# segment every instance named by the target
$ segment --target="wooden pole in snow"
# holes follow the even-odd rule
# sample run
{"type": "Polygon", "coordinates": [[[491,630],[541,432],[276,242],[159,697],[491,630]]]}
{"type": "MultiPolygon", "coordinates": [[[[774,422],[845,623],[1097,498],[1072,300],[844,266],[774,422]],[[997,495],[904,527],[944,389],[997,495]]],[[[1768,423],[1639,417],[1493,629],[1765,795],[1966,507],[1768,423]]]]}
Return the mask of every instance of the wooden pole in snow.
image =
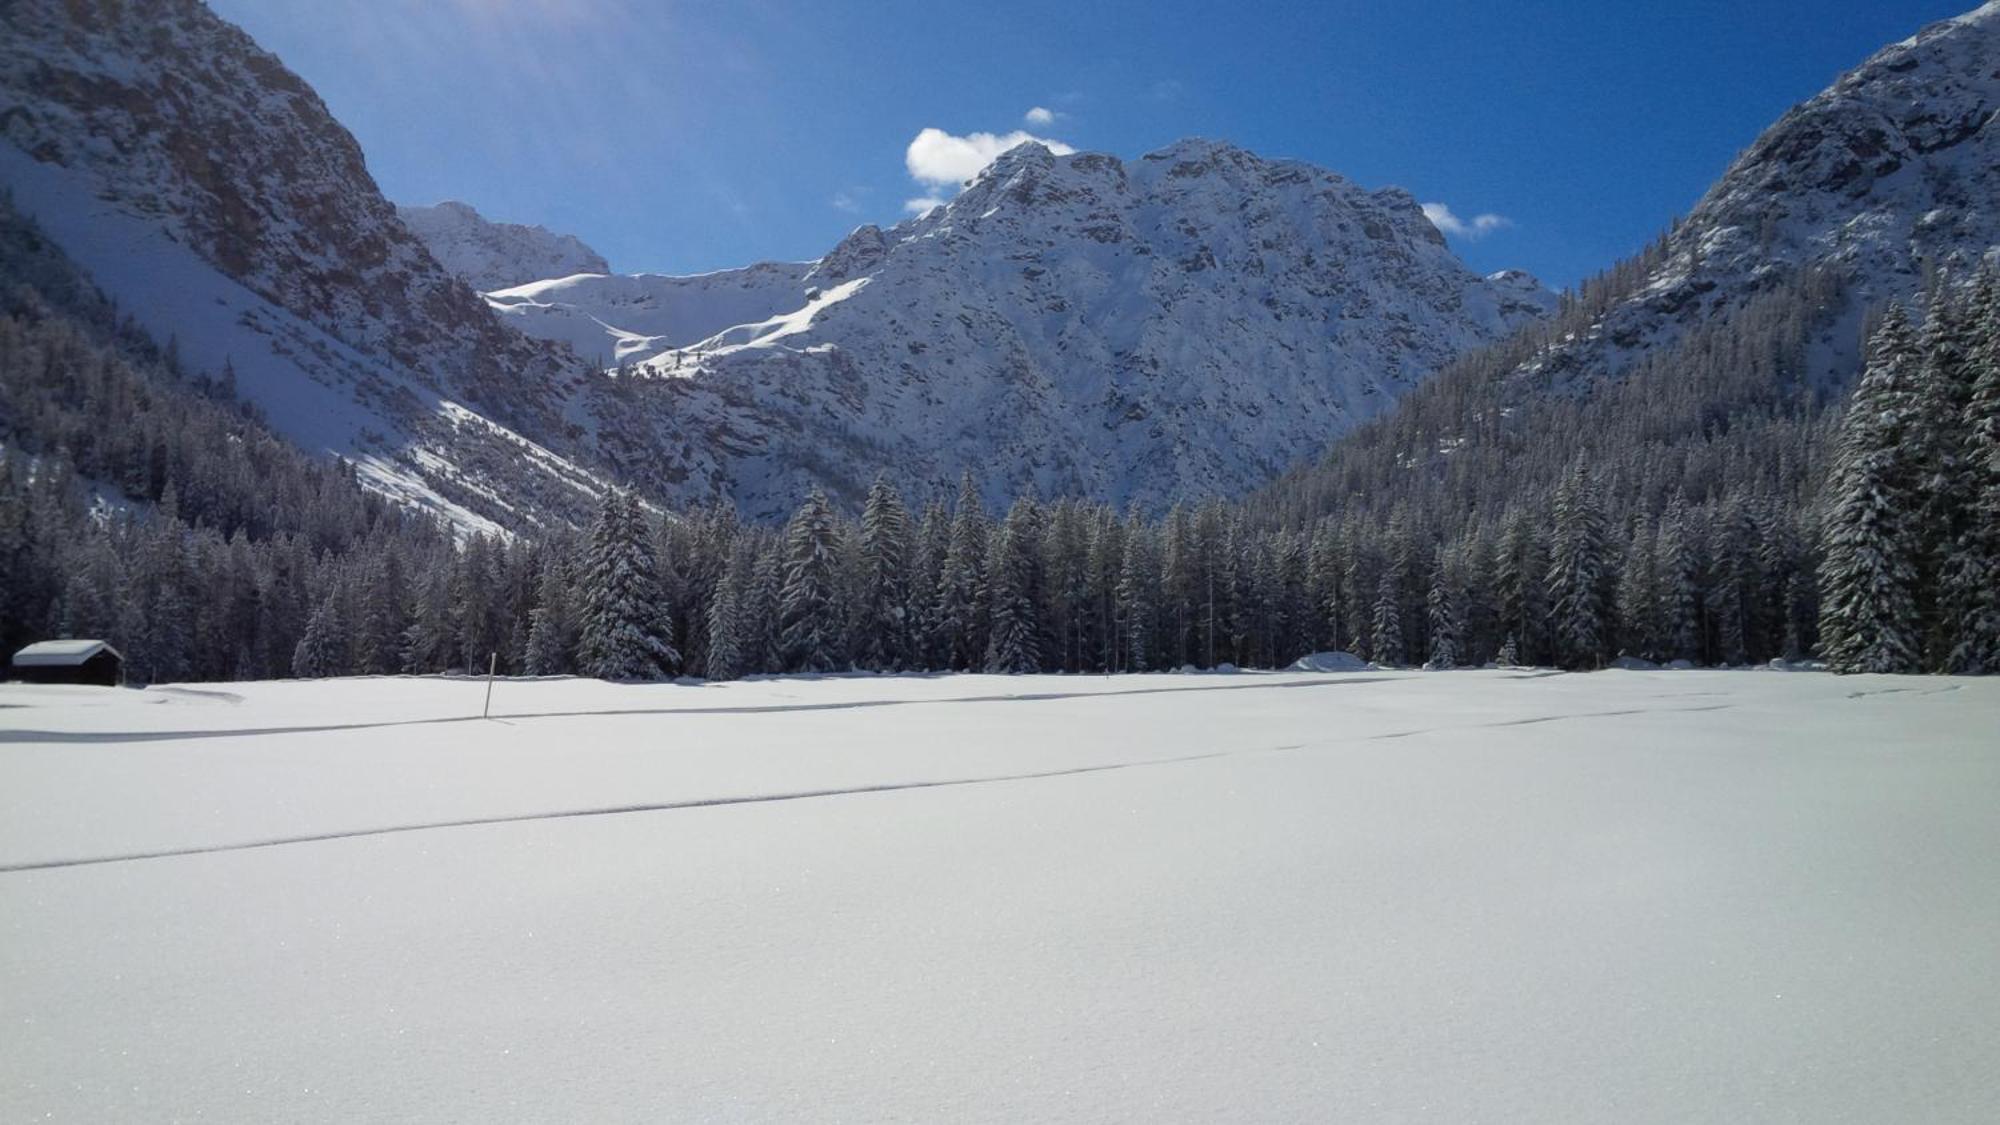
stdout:
{"type": "Polygon", "coordinates": [[[490,718],[490,705],[495,671],[497,667],[497,652],[491,652],[489,656],[489,672],[486,686],[485,701],[482,712],[482,719],[490,718]]]}

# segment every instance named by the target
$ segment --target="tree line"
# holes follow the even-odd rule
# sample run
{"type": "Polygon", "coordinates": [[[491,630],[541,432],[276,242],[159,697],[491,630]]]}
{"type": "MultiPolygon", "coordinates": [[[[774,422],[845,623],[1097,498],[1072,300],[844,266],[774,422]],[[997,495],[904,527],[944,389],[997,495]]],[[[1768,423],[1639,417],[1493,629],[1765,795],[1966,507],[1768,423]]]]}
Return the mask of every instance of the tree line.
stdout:
{"type": "Polygon", "coordinates": [[[1898,308],[1880,318],[1852,406],[1798,378],[1804,351],[1841,297],[1838,279],[1806,274],[1585,396],[1546,394],[1501,402],[1475,363],[1445,374],[1322,461],[1244,502],[1199,501],[1153,516],[1081,500],[1023,498],[990,513],[969,475],[953,497],[904,498],[885,476],[850,516],[815,489],[782,529],[742,522],[726,507],[663,512],[627,489],[608,489],[589,528],[462,539],[363,490],[347,467],[311,458],[275,437],[231,396],[228,377],[189,376],[80,295],[18,285],[0,312],[0,642],[85,634],[118,644],[139,681],[468,670],[591,675],[620,679],[845,671],[1158,671],[1190,665],[1281,666],[1307,653],[1338,648],[1388,665],[1543,664],[1590,669],[1620,658],[1726,666],[1821,655],[1842,670],[1991,670],[1997,658],[2000,501],[2000,322],[1992,282],[1934,293],[1920,329],[1898,308]]]}

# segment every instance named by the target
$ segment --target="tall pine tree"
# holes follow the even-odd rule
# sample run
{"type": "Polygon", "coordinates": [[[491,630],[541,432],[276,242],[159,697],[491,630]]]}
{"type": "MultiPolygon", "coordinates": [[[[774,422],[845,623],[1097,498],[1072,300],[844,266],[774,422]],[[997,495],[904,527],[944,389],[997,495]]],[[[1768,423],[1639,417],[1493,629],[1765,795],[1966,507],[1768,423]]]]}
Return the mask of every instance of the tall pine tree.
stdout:
{"type": "Polygon", "coordinates": [[[1920,670],[1923,637],[1915,597],[1923,538],[1913,519],[1921,507],[1922,453],[1906,442],[1915,409],[1921,362],[1906,313],[1892,304],[1870,341],[1868,365],[1849,405],[1833,490],[1833,506],[1826,519],[1821,630],[1828,665],[1839,672],[1914,672],[1920,670]]]}
{"type": "Polygon", "coordinates": [[[894,671],[910,667],[915,663],[911,615],[911,534],[908,511],[885,475],[881,475],[870,487],[861,517],[858,540],[859,592],[853,636],[856,662],[868,669],[894,671]]]}
{"type": "Polygon", "coordinates": [[[833,672],[846,667],[842,646],[842,610],[839,581],[839,549],[837,522],[825,493],[815,486],[788,523],[785,534],[784,583],[781,599],[782,640],[787,668],[803,672],[833,672]]]}
{"type": "Polygon", "coordinates": [[[648,681],[670,676],[678,672],[680,657],[670,641],[672,631],[653,542],[637,497],[623,488],[608,489],[586,545],[582,575],[582,603],[578,661],[584,675],[615,681],[648,681]]]}

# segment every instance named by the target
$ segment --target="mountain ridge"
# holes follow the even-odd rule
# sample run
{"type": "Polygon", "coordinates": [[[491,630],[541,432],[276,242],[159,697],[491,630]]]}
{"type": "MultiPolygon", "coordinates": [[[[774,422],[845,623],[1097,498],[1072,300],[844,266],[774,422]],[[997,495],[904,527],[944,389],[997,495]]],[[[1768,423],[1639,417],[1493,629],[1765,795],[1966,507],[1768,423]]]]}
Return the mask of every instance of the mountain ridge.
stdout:
{"type": "Polygon", "coordinates": [[[482,293],[548,278],[611,272],[604,258],[574,235],[554,233],[542,226],[489,220],[469,204],[451,199],[432,205],[396,205],[396,212],[407,227],[422,240],[439,263],[482,293]]]}
{"type": "Polygon", "coordinates": [[[228,367],[276,428],[309,449],[346,457],[372,488],[429,509],[468,530],[493,530],[581,516],[600,485],[571,439],[572,355],[504,327],[467,284],[443,270],[380,194],[357,144],[305,82],[238,29],[193,0],[140,5],[61,4],[50,0],[16,0],[5,11],[9,34],[0,38],[0,138],[0,174],[16,201],[112,297],[160,341],[172,340],[190,368],[216,374],[228,367]]]}
{"type": "Polygon", "coordinates": [[[717,459],[711,471],[749,512],[776,515],[815,480],[851,497],[883,468],[937,489],[973,468],[992,503],[1022,492],[1097,495],[1157,508],[1178,498],[1242,492],[1320,447],[1330,435],[1375,414],[1449,358],[1547,312],[1554,298],[1520,272],[1481,278],[1464,267],[1406,190],[1369,190],[1303,162],[1266,160],[1228,143],[1190,138],[1128,163],[1103,153],[1056,154],[1031,141],[1001,155],[948,204],[887,229],[860,226],[815,263],[768,263],[693,277],[571,277],[487,294],[493,308],[523,329],[617,364],[631,377],[673,385],[676,417],[699,427],[733,416],[765,437],[717,459]]]}
{"type": "Polygon", "coordinates": [[[1644,269],[1574,338],[1553,342],[1520,372],[1556,381],[1618,375],[1644,350],[1673,343],[1694,326],[1805,267],[1835,268],[1851,281],[1853,304],[1841,326],[1808,357],[1812,381],[1838,385],[1857,359],[1861,312],[1870,305],[1915,294],[1944,272],[1962,277],[1997,257],[2000,217],[1987,203],[2000,196],[2000,4],[1990,2],[1882,48],[1763,130],[1654,250],[1644,269]]]}

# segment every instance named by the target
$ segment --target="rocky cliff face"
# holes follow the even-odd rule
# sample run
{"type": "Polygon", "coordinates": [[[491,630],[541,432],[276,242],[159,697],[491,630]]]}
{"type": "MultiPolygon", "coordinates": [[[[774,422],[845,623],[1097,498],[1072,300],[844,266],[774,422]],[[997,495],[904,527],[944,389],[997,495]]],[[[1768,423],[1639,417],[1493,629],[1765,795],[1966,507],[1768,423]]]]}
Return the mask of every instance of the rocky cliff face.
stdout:
{"type": "Polygon", "coordinates": [[[0,173],[20,209],[40,223],[111,297],[196,366],[218,371],[225,362],[280,429],[308,445],[353,457],[372,484],[476,526],[521,522],[535,512],[573,508],[586,474],[527,439],[560,445],[571,431],[563,414],[577,362],[562,350],[503,327],[469,286],[442,269],[376,190],[357,145],[303,80],[196,1],[14,0],[0,10],[0,173]]]}
{"type": "Polygon", "coordinates": [[[17,202],[117,301],[196,368],[233,367],[239,387],[296,441],[352,458],[370,484],[471,526],[528,526],[586,506],[600,468],[638,481],[663,500],[730,499],[757,516],[784,512],[815,481],[851,497],[880,470],[921,489],[972,471],[995,503],[1025,490],[1164,505],[1178,498],[1241,492],[1382,409],[1446,360],[1542,314],[1550,299],[1530,278],[1470,274],[1403,191],[1367,191],[1328,171],[1193,140],[1128,163],[1099,153],[1058,157],[1034,144],[1004,155],[951,204],[887,230],[864,226],[816,263],[760,265],[693,278],[609,278],[586,248],[535,232],[522,236],[453,209],[409,214],[431,246],[380,195],[353,140],[299,77],[196,1],[14,0],[0,51],[0,171],[17,202]],[[432,245],[479,286],[535,269],[572,275],[480,296],[439,262],[432,245]]]}
{"type": "Polygon", "coordinates": [[[539,280],[582,274],[607,274],[610,269],[604,258],[574,236],[551,233],[543,227],[490,221],[469,205],[453,200],[430,206],[397,206],[396,211],[406,226],[419,237],[441,265],[480,292],[495,290],[539,280]]]}
{"type": "Polygon", "coordinates": [[[1162,505],[1178,498],[1242,492],[1384,408],[1445,361],[1547,312],[1552,297],[1525,275],[1474,276],[1459,262],[1407,192],[1365,190],[1332,173],[1297,162],[1266,160],[1228,145],[1193,139],[1129,163],[1101,154],[1056,155],[1031,143],[1002,156],[950,204],[887,231],[863,226],[816,264],[763,266],[691,278],[572,278],[488,295],[512,324],[634,368],[633,378],[668,385],[673,407],[656,412],[713,440],[714,456],[688,470],[756,512],[777,511],[816,479],[851,494],[879,469],[919,484],[939,484],[970,468],[995,502],[1026,490],[1162,505]]]}
{"type": "Polygon", "coordinates": [[[1852,373],[1860,311],[1873,304],[1918,293],[1935,273],[1963,279],[2000,247],[2000,243],[2000,3],[1989,3],[1887,47],[1773,124],[1742,154],[1651,258],[1637,283],[1584,333],[1550,348],[1532,369],[1572,378],[1618,373],[1642,350],[1670,343],[1695,324],[1739,306],[1786,274],[1806,266],[1831,268],[1847,278],[1852,303],[1815,352],[1813,377],[1832,382],[1852,373]]]}

